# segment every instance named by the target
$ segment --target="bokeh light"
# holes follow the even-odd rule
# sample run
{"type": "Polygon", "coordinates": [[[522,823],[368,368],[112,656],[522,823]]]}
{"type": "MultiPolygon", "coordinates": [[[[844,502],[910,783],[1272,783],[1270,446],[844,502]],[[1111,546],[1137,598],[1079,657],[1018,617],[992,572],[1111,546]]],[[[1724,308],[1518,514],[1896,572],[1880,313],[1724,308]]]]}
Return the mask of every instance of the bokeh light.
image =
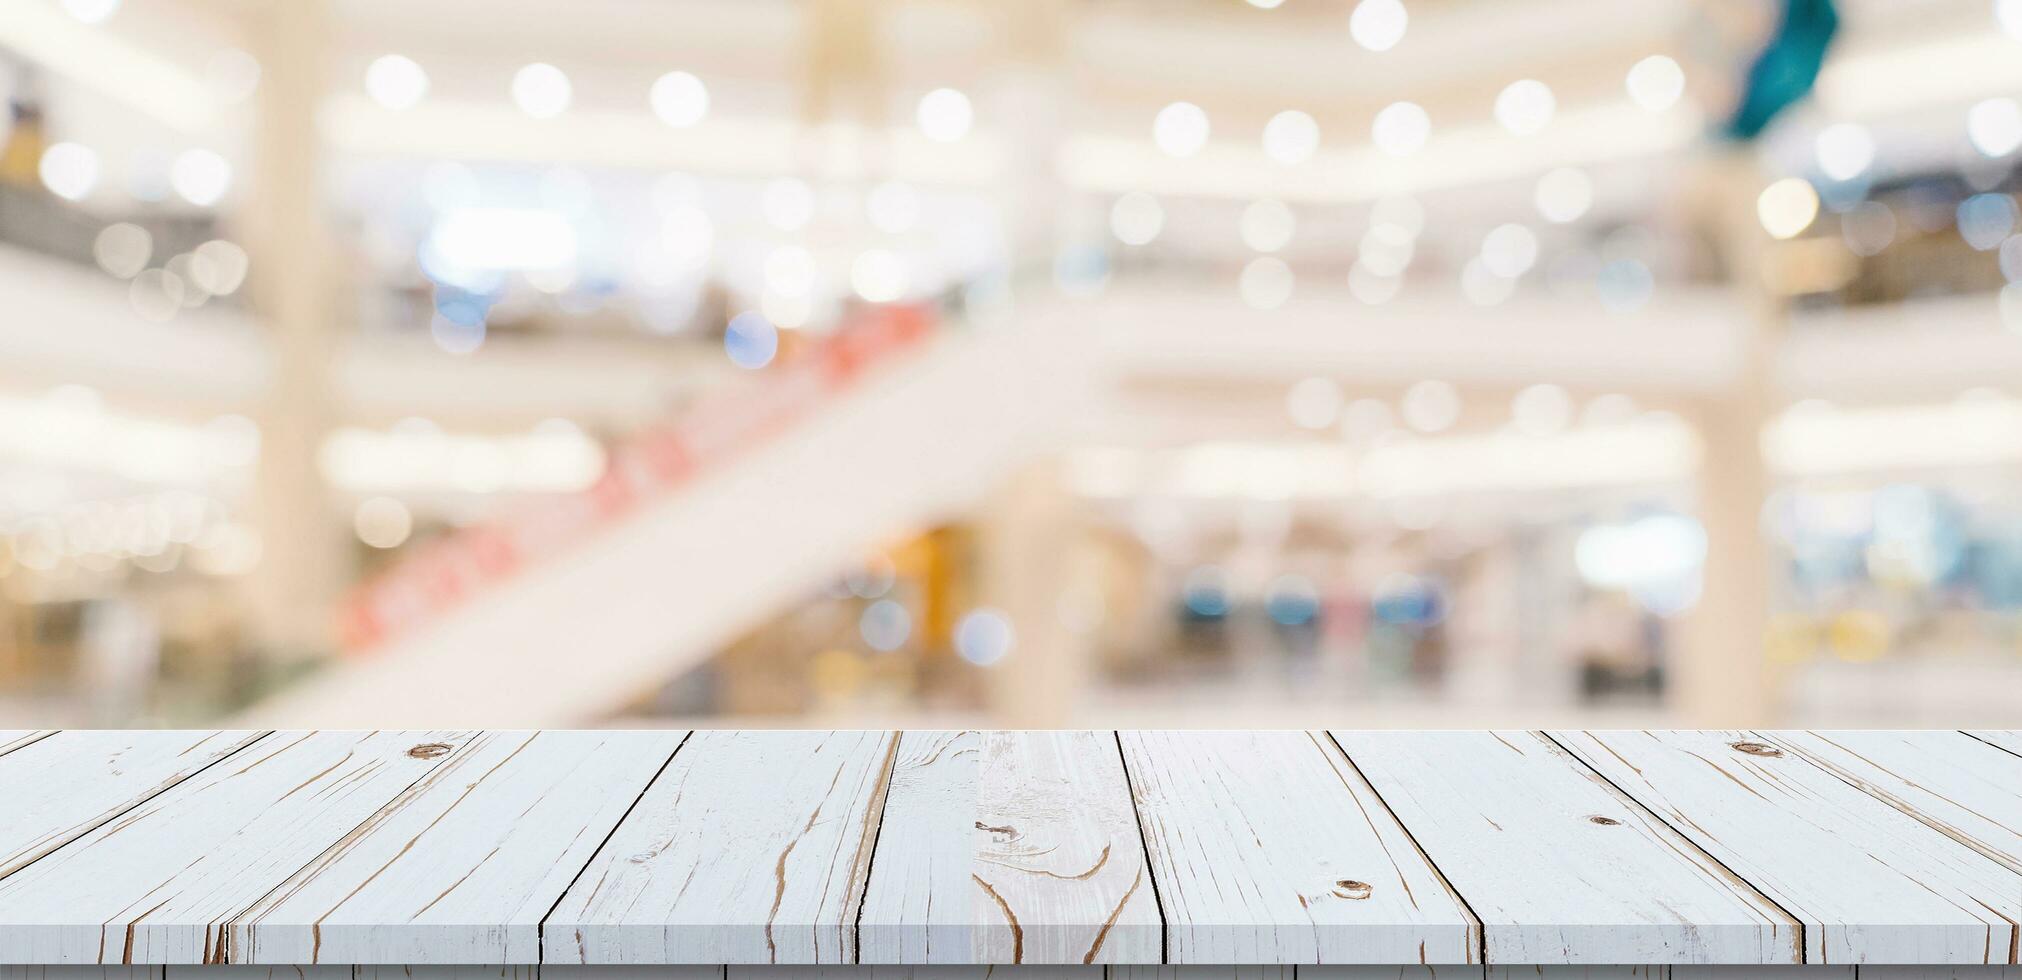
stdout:
{"type": "Polygon", "coordinates": [[[1555,96],[1549,86],[1535,79],[1524,79],[1509,84],[1498,95],[1494,104],[1494,117],[1508,131],[1516,135],[1531,135],[1541,131],[1551,122],[1556,106],[1555,96]]]}
{"type": "Polygon", "coordinates": [[[887,249],[870,249],[858,255],[851,266],[850,279],[853,290],[865,301],[876,303],[889,302],[899,299],[907,292],[911,278],[907,262],[899,255],[887,249]]]}
{"type": "Polygon", "coordinates": [[[707,86],[697,77],[687,72],[673,71],[662,75],[654,82],[649,92],[649,103],[655,115],[667,125],[682,128],[693,126],[702,121],[708,113],[710,102],[707,86]]]}
{"type": "Polygon", "coordinates": [[[1563,167],[1551,170],[1540,177],[1534,192],[1534,203],[1540,214],[1550,222],[1561,224],[1573,222],[1585,215],[1593,203],[1593,183],[1584,171],[1576,168],[1563,167]]]}
{"type": "Polygon", "coordinates": [[[776,327],[758,312],[746,311],[731,318],[725,328],[724,349],[731,362],[741,368],[753,371],[771,363],[778,351],[778,335],[776,327]]]}
{"type": "Polygon", "coordinates": [[[867,606],[859,617],[859,633],[863,642],[872,649],[881,652],[892,652],[905,644],[912,631],[912,618],[905,606],[892,599],[880,599],[867,606]]]}
{"type": "Polygon", "coordinates": [[[423,68],[414,60],[398,54],[386,54],[375,59],[369,64],[364,77],[364,84],[368,97],[381,106],[396,111],[411,108],[425,98],[430,86],[429,77],[423,68]]]}
{"type": "Polygon", "coordinates": [[[953,88],[939,88],[926,93],[919,101],[916,111],[916,122],[923,135],[937,142],[957,142],[967,135],[973,123],[973,109],[967,96],[953,88]]]}
{"type": "Polygon", "coordinates": [[[2015,230],[2017,218],[2017,207],[2013,197],[1995,192],[1972,195],[1958,205],[1955,220],[1961,237],[1973,248],[1980,251],[1992,250],[2001,246],[2015,230]]]}
{"type": "Polygon", "coordinates": [[[1817,216],[1820,203],[1817,192],[1808,181],[1798,177],[1790,177],[1776,181],[1763,190],[1757,200],[1757,215],[1762,227],[1775,239],[1788,239],[1797,236],[1810,226],[1817,216]]]}
{"type": "Polygon", "coordinates": [[[1015,632],[1009,617],[996,609],[980,608],[966,613],[955,625],[954,642],[957,653],[966,661],[977,666],[991,666],[1003,660],[1012,650],[1015,644],[1015,632]]]}
{"type": "Polygon", "coordinates": [[[1153,120],[1153,139],[1156,146],[1170,156],[1184,158],[1198,153],[1206,144],[1210,134],[1210,125],[1206,113],[1198,106],[1188,102],[1174,102],[1161,109],[1153,120]]]}
{"type": "Polygon", "coordinates": [[[542,62],[535,62],[520,68],[513,77],[510,90],[514,102],[526,114],[537,119],[546,119],[558,116],[567,110],[572,100],[573,90],[568,76],[556,66],[542,62]]]}
{"type": "Polygon", "coordinates": [[[1408,13],[1401,0],[1360,0],[1351,13],[1349,23],[1350,35],[1357,45],[1372,52],[1384,52],[1396,47],[1404,38],[1409,22],[1408,13]]]}
{"type": "Polygon", "coordinates": [[[1276,310],[1290,300],[1294,286],[1294,276],[1290,268],[1283,260],[1273,256],[1261,256],[1246,263],[1239,277],[1239,294],[1245,305],[1258,310],[1276,310]]]}
{"type": "Polygon", "coordinates": [[[1290,208],[1282,202],[1274,199],[1261,199],[1245,207],[1240,220],[1240,236],[1245,245],[1255,251],[1268,253],[1280,250],[1290,242],[1296,230],[1296,218],[1290,208]]]}
{"type": "Polygon", "coordinates": [[[1295,165],[1310,159],[1318,149],[1320,136],[1318,124],[1311,115],[1299,110],[1287,110],[1275,114],[1266,124],[1261,137],[1262,148],[1266,156],[1280,164],[1295,165]]]}
{"type": "Polygon", "coordinates": [[[1423,147],[1430,134],[1431,124],[1429,116],[1423,108],[1412,102],[1396,102],[1387,106],[1377,114],[1372,123],[1372,139],[1378,149],[1387,154],[1398,157],[1409,156],[1423,147]]]}
{"type": "Polygon", "coordinates": [[[353,521],[354,532],[361,542],[374,549],[388,549],[395,548],[406,542],[412,533],[413,519],[410,510],[398,500],[383,496],[374,496],[361,501],[354,510],[353,521]]]}
{"type": "Polygon", "coordinates": [[[1876,145],[1873,135],[1866,127],[1853,123],[1838,123],[1826,127],[1819,132],[1814,143],[1815,155],[1821,172],[1831,179],[1841,181],[1853,180],[1869,169],[1876,155],[1876,145]]]}
{"type": "Polygon", "coordinates": [[[38,166],[38,175],[46,188],[58,196],[73,201],[79,201],[90,195],[97,184],[100,174],[100,161],[97,153],[88,147],[72,142],[58,142],[47,147],[41,155],[38,166]]]}
{"type": "Polygon", "coordinates": [[[1301,428],[1317,431],[1330,429],[1339,422],[1346,398],[1339,383],[1328,377],[1309,377],[1296,382],[1289,390],[1286,397],[1286,410],[1293,423],[1301,428]]]}
{"type": "Polygon", "coordinates": [[[1969,109],[1966,122],[1967,136],[1973,147],[1984,156],[1994,158],[2006,156],[2022,146],[2022,105],[2012,98],[1996,97],[1978,102],[1969,109]]]}
{"type": "Polygon", "coordinates": [[[230,163],[217,153],[206,149],[191,149],[177,156],[170,174],[171,186],[182,199],[197,207],[209,207],[217,204],[225,195],[232,183],[233,173],[230,163]]]}
{"type": "Polygon", "coordinates": [[[1112,233],[1119,241],[1129,245],[1145,245],[1156,239],[1164,225],[1164,212],[1156,198],[1141,190],[1120,195],[1110,210],[1110,226],[1112,233]]]}
{"type": "Polygon", "coordinates": [[[1461,400],[1457,389],[1451,384],[1442,380],[1427,379],[1415,383],[1406,389],[1400,404],[1400,416],[1409,427],[1423,433],[1432,434],[1451,428],[1459,419],[1461,411],[1461,400]]]}
{"type": "Polygon", "coordinates": [[[1629,69],[1625,81],[1626,90],[1631,100],[1644,109],[1651,111],[1663,111],[1675,106],[1683,96],[1685,89],[1685,75],[1678,62],[1666,55],[1652,55],[1637,62],[1629,69]]]}
{"type": "Polygon", "coordinates": [[[116,223],[101,230],[94,240],[93,255],[102,270],[119,279],[131,279],[145,269],[153,251],[152,237],[149,232],[137,225],[129,223],[116,223]]]}

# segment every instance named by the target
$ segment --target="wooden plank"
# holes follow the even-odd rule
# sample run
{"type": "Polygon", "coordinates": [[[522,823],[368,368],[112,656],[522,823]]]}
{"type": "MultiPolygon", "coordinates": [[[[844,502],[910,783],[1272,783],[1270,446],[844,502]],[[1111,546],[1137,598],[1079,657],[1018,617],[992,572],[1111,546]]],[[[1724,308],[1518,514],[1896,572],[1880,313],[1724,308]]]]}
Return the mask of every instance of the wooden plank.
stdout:
{"type": "Polygon", "coordinates": [[[539,922],[679,746],[687,732],[518,732],[482,733],[388,806],[231,923],[227,958],[233,963],[505,964],[539,962],[539,922]]]}
{"type": "MultiPolygon", "coordinates": [[[[1294,980],[1297,970],[1296,966],[1286,965],[1117,965],[1109,967],[1107,980],[1294,980]]],[[[1475,967],[1475,977],[1480,971],[1475,967]]]]}
{"type": "MultiPolygon", "coordinates": [[[[350,966],[320,965],[257,966],[251,965],[180,965],[148,968],[167,971],[165,980],[353,980],[354,968],[350,966]]],[[[78,967],[74,969],[121,969],[117,967],[78,967]]]]}
{"type": "Polygon", "coordinates": [[[1800,963],[1800,932],[1795,921],[1677,833],[1629,800],[1539,732],[1345,732],[1332,736],[1483,924],[1489,964],[1800,963]]]}
{"type": "Polygon", "coordinates": [[[853,928],[868,870],[884,789],[898,741],[898,733],[876,732],[695,732],[559,902],[542,930],[545,963],[841,963],[855,960],[853,928]]]}
{"type": "Polygon", "coordinates": [[[0,730],[0,755],[4,755],[55,733],[55,730],[0,730]]]}
{"type": "Polygon", "coordinates": [[[21,742],[17,750],[0,757],[0,798],[9,801],[0,810],[0,879],[5,877],[248,744],[262,733],[182,731],[139,732],[117,731],[70,731],[21,742]]]}
{"type": "Polygon", "coordinates": [[[1946,967],[1918,966],[1864,966],[1857,971],[1861,980],[2022,980],[2022,968],[1994,966],[1968,966],[1946,967]]]}
{"type": "Polygon", "coordinates": [[[1397,965],[1309,966],[1300,968],[1295,972],[1299,980],[1482,980],[1487,975],[1482,965],[1449,965],[1397,965]]]}
{"type": "Polygon", "coordinates": [[[806,966],[735,965],[727,967],[726,980],[1104,980],[1104,967],[1071,965],[942,965],[932,966],[910,965],[828,965],[806,966]]]}
{"type": "Polygon", "coordinates": [[[1479,926],[1371,790],[1324,735],[1312,733],[1126,733],[1120,736],[1167,928],[1167,961],[1174,963],[1465,963],[1478,959],[1479,926]]]}
{"type": "Polygon", "coordinates": [[[1104,732],[908,732],[901,738],[857,933],[862,961],[876,963],[1149,963],[1161,959],[1161,924],[1115,735],[1104,732]]]}
{"type": "Polygon", "coordinates": [[[1956,731],[1842,731],[1820,732],[1781,731],[1761,733],[1766,741],[1795,752],[1859,788],[2016,872],[2022,872],[2022,758],[1956,731]]]}
{"type": "Polygon", "coordinates": [[[354,980],[538,980],[541,971],[537,964],[489,965],[462,965],[422,964],[402,966],[394,965],[361,965],[355,967],[354,980]]]}
{"type": "MultiPolygon", "coordinates": [[[[565,964],[543,964],[539,972],[540,980],[725,980],[726,967],[722,965],[613,965],[593,966],[565,964]]],[[[798,968],[804,970],[821,968],[798,968]]]]}
{"type": "Polygon", "coordinates": [[[2022,756],[2022,731],[1978,730],[1965,733],[1976,739],[2000,748],[2012,754],[2022,756]]]}
{"type": "Polygon", "coordinates": [[[225,761],[205,769],[0,882],[0,960],[54,963],[216,963],[223,952],[224,923],[289,877],[436,766],[468,736],[441,732],[293,732],[271,734],[225,761]]]}
{"type": "Polygon", "coordinates": [[[71,966],[14,965],[0,964],[0,980],[161,980],[163,968],[156,966],[71,966]]]}
{"type": "Polygon", "coordinates": [[[1558,734],[1557,740],[1805,924],[1806,960],[1813,963],[1969,964],[2013,962],[2017,944],[2016,920],[2022,919],[2022,877],[1850,785],[1824,769],[1746,732],[1600,732],[1558,734]]]}

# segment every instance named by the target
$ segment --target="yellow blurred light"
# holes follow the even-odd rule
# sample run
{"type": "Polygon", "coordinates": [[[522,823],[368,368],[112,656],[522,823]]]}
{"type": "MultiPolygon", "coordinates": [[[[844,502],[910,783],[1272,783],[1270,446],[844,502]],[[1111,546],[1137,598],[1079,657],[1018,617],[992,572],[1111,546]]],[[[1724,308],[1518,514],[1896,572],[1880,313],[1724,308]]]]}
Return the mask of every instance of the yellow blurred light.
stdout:
{"type": "Polygon", "coordinates": [[[1826,644],[1838,658],[1847,662],[1862,663],[1878,660],[1887,653],[1890,635],[1889,622],[1880,613],[1870,610],[1848,610],[1832,617],[1826,625],[1826,644]]]}
{"type": "Polygon", "coordinates": [[[1818,212],[1820,202],[1816,190],[1804,178],[1790,177],[1773,182],[1758,196],[1757,213],[1762,227],[1775,239],[1789,239],[1801,233],[1812,224],[1818,212]]]}

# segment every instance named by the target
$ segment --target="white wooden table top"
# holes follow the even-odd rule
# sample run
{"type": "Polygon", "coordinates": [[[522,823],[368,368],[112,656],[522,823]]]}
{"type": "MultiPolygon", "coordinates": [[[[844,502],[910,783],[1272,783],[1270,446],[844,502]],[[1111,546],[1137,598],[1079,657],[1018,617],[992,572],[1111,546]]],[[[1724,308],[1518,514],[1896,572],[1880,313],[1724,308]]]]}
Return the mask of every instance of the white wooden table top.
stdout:
{"type": "Polygon", "coordinates": [[[0,732],[0,964],[1540,964],[2014,964],[2022,940],[2022,736],[2011,732],[526,732],[0,732]]]}

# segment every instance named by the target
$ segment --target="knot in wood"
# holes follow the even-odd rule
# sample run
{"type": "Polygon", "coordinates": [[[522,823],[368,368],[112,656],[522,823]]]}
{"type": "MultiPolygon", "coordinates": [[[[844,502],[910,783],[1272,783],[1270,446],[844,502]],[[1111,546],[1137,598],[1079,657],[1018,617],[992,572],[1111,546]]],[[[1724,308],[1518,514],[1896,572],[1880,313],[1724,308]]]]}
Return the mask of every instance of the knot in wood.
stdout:
{"type": "Polygon", "coordinates": [[[417,744],[406,751],[406,755],[413,758],[422,759],[432,759],[437,758],[451,751],[451,746],[445,743],[435,742],[417,744]]]}
{"type": "Polygon", "coordinates": [[[1730,744],[1732,749],[1742,753],[1762,757],[1781,757],[1783,754],[1781,750],[1775,747],[1764,743],[1752,741],[1739,741],[1730,744]]]}
{"type": "Polygon", "coordinates": [[[1618,819],[1603,815],[1591,815],[1586,819],[1591,823],[1602,826],[1617,826],[1622,822],[1618,819]]]}
{"type": "Polygon", "coordinates": [[[1340,897],[1352,900],[1363,900],[1369,898],[1373,890],[1371,885],[1361,881],[1350,879],[1342,879],[1335,882],[1334,894],[1340,897]]]}

